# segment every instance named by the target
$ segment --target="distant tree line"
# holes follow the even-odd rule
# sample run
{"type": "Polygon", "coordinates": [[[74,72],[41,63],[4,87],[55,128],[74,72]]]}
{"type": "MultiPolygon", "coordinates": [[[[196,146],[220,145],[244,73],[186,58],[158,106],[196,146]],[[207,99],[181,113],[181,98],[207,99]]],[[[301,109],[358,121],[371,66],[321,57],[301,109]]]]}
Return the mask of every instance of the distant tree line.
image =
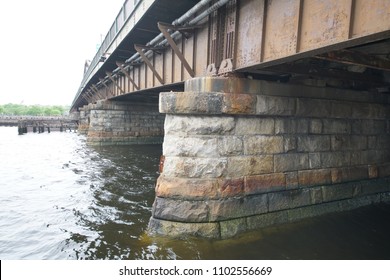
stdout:
{"type": "Polygon", "coordinates": [[[8,103],[10,104],[0,105],[0,114],[7,115],[19,115],[42,116],[57,116],[64,115],[68,113],[70,108],[69,106],[53,105],[46,106],[42,105],[28,105],[16,104],[8,103]]]}

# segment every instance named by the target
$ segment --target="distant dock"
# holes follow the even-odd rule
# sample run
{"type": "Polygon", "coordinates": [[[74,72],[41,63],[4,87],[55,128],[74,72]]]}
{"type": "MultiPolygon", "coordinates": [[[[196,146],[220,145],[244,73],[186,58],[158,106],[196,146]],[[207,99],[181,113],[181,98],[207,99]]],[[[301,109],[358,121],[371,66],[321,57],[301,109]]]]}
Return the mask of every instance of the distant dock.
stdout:
{"type": "Polygon", "coordinates": [[[36,133],[41,133],[55,131],[65,132],[68,131],[76,131],[78,126],[78,121],[70,117],[64,116],[18,116],[0,115],[0,126],[13,126],[18,127],[18,134],[21,135],[25,133],[31,132],[36,133]]]}

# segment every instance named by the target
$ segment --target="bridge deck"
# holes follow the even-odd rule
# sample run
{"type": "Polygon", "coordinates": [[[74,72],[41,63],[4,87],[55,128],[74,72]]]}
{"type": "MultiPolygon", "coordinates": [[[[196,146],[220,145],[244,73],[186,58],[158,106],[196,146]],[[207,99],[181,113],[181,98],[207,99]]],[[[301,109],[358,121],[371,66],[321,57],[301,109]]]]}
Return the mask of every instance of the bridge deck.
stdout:
{"type": "MultiPolygon", "coordinates": [[[[348,0],[344,1],[330,0],[285,0],[281,1],[261,0],[230,0],[208,1],[184,0],[175,2],[174,8],[169,0],[137,0],[133,11],[113,38],[111,43],[99,51],[87,72],[72,105],[72,111],[84,105],[105,98],[123,99],[134,98],[149,101],[156,99],[160,91],[181,89],[184,81],[194,76],[215,75],[241,75],[259,79],[298,83],[314,83],[319,85],[385,92],[389,92],[390,50],[390,2],[386,0],[367,1],[363,0],[348,0]],[[201,8],[187,17],[181,16],[196,5],[201,8]],[[175,26],[163,25],[158,26],[157,22],[172,23],[176,18],[175,26]],[[164,37],[159,33],[167,30],[164,37]],[[180,30],[174,32],[169,29],[180,30]]],[[[124,7],[129,4],[126,0],[124,7]]]]}

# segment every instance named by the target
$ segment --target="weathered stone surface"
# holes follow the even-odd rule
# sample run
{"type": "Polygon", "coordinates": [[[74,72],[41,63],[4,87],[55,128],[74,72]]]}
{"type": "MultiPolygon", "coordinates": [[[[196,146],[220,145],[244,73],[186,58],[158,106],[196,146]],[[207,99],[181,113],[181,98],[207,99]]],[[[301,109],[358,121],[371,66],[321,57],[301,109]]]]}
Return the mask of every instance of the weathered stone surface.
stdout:
{"type": "Polygon", "coordinates": [[[374,135],[381,134],[385,133],[386,129],[386,121],[382,120],[362,120],[361,123],[362,134],[369,135],[374,135]]]}
{"type": "Polygon", "coordinates": [[[258,229],[281,224],[285,223],[289,220],[288,219],[287,211],[281,211],[277,212],[267,213],[263,214],[249,217],[247,217],[247,226],[249,230],[251,230],[258,229]]]}
{"type": "Polygon", "coordinates": [[[364,195],[368,195],[378,193],[390,192],[390,178],[381,178],[374,181],[368,180],[362,181],[360,182],[361,188],[361,194],[364,195]]]}
{"type": "Polygon", "coordinates": [[[318,204],[323,202],[322,189],[321,187],[316,187],[314,188],[310,188],[311,204],[318,204]]]}
{"type": "Polygon", "coordinates": [[[248,229],[247,225],[246,218],[238,218],[240,219],[236,219],[225,221],[220,221],[221,238],[224,239],[230,238],[235,236],[240,233],[244,232],[248,229]]]}
{"type": "Polygon", "coordinates": [[[278,116],[290,116],[295,114],[295,107],[296,99],[294,98],[275,96],[257,95],[256,113],[259,115],[278,116]]]}
{"type": "Polygon", "coordinates": [[[390,193],[383,193],[381,194],[380,195],[380,201],[385,203],[389,203],[390,201],[390,193]]]}
{"type": "Polygon", "coordinates": [[[298,176],[298,172],[296,171],[292,172],[285,172],[286,184],[286,189],[297,189],[299,187],[298,176]]]}
{"type": "Polygon", "coordinates": [[[285,153],[296,152],[297,150],[297,138],[294,136],[284,136],[283,139],[284,151],[285,153]]]}
{"type": "Polygon", "coordinates": [[[255,114],[256,110],[256,95],[250,94],[242,94],[225,93],[223,96],[222,112],[226,114],[255,114]]]}
{"type": "Polygon", "coordinates": [[[332,101],[331,104],[331,113],[330,117],[333,118],[350,118],[352,115],[352,109],[356,103],[348,102],[332,101]]]}
{"type": "Polygon", "coordinates": [[[284,193],[282,192],[278,193],[270,193],[268,194],[269,202],[269,212],[271,212],[289,209],[290,207],[290,197],[284,193]]]}
{"type": "MultiPolygon", "coordinates": [[[[377,96],[349,91],[286,85],[271,85],[263,82],[254,84],[263,86],[253,88],[239,80],[232,81],[227,78],[200,78],[187,83],[186,93],[164,93],[160,103],[163,111],[170,112],[165,119],[164,167],[156,187],[157,196],[153,211],[157,231],[178,234],[192,230],[197,234],[227,238],[247,230],[355,207],[382,200],[383,193],[390,192],[390,182],[386,179],[390,174],[390,136],[389,105],[378,103],[390,98],[377,100],[377,96]]],[[[93,114],[92,128],[99,128],[98,136],[110,138],[150,133],[148,119],[141,119],[141,114],[133,115],[143,130],[127,127],[122,131],[112,123],[123,123],[128,116],[122,116],[114,109],[109,115],[101,116],[95,107],[93,114]],[[102,129],[100,123],[106,123],[102,129]]]]}
{"type": "Polygon", "coordinates": [[[160,197],[190,200],[196,200],[215,199],[231,197],[242,197],[244,193],[244,178],[228,179],[224,179],[182,178],[176,178],[178,177],[170,178],[162,175],[157,179],[156,190],[156,196],[160,197]]]}
{"type": "Polygon", "coordinates": [[[237,121],[235,132],[236,135],[273,135],[275,130],[275,123],[274,119],[270,118],[239,117],[237,121]]]}
{"type": "Polygon", "coordinates": [[[318,99],[304,98],[298,98],[297,101],[296,115],[298,116],[313,117],[328,117],[331,113],[331,101],[327,100],[318,99]]]}
{"type": "Polygon", "coordinates": [[[230,135],[232,131],[235,127],[235,120],[233,117],[225,116],[216,117],[214,116],[194,116],[166,115],[165,125],[164,127],[165,131],[165,135],[177,135],[181,136],[192,135],[230,135]]]}
{"type": "Polygon", "coordinates": [[[274,156],[274,171],[277,172],[284,172],[297,170],[308,169],[309,165],[308,154],[300,153],[292,153],[290,154],[278,154],[274,156]]]}
{"type": "Polygon", "coordinates": [[[331,173],[331,169],[315,169],[311,170],[306,170],[298,171],[299,185],[299,186],[304,187],[319,185],[324,184],[328,184],[332,183],[331,173]]]}
{"type": "Polygon", "coordinates": [[[263,136],[257,135],[255,136],[250,136],[244,137],[244,151],[245,155],[257,155],[272,154],[283,153],[284,149],[284,146],[283,137],[279,136],[263,136]]]}
{"type": "Polygon", "coordinates": [[[219,155],[223,157],[226,156],[231,156],[242,155],[243,153],[243,141],[242,137],[232,136],[226,136],[224,137],[219,137],[218,140],[217,147],[219,155]]]}
{"type": "Polygon", "coordinates": [[[163,148],[163,154],[169,156],[197,157],[219,157],[217,142],[219,140],[215,137],[180,137],[167,135],[164,139],[163,148]]]}
{"type": "Polygon", "coordinates": [[[354,189],[356,185],[357,184],[339,184],[335,185],[323,186],[322,189],[323,201],[326,202],[333,201],[350,198],[353,197],[354,189]]]}
{"type": "Polygon", "coordinates": [[[370,136],[366,137],[368,138],[368,149],[387,150],[389,150],[390,148],[390,138],[389,136],[385,134],[381,134],[381,135],[370,136]]]}
{"type": "Polygon", "coordinates": [[[219,184],[217,180],[206,179],[202,179],[178,178],[177,177],[171,178],[163,176],[159,176],[157,180],[156,189],[156,196],[166,198],[172,198],[188,200],[204,200],[206,197],[211,199],[220,197],[219,184]]]}
{"type": "Polygon", "coordinates": [[[321,119],[311,119],[309,125],[309,132],[312,134],[321,134],[323,126],[322,121],[321,119]]]}
{"type": "Polygon", "coordinates": [[[240,177],[254,175],[265,174],[273,172],[273,155],[260,155],[258,156],[243,156],[229,157],[228,162],[226,174],[227,177],[240,177]]]}
{"type": "Polygon", "coordinates": [[[321,135],[306,135],[304,136],[298,136],[297,139],[297,151],[300,152],[316,152],[329,151],[330,149],[330,138],[329,136],[321,135]]]}
{"type": "Polygon", "coordinates": [[[368,168],[368,177],[371,178],[377,178],[378,176],[378,167],[375,165],[369,165],[368,168]]]}
{"type": "Polygon", "coordinates": [[[285,192],[278,192],[274,193],[270,193],[268,194],[269,204],[269,212],[271,212],[288,209],[290,208],[290,196],[285,192]]]}
{"type": "Polygon", "coordinates": [[[385,154],[383,151],[371,150],[364,150],[366,151],[352,152],[351,153],[350,158],[352,166],[357,165],[375,164],[383,162],[382,159],[385,154]]]}
{"type": "Polygon", "coordinates": [[[324,152],[322,153],[321,154],[321,163],[323,168],[338,167],[349,166],[351,161],[351,154],[348,152],[324,152]]]}
{"type": "Polygon", "coordinates": [[[145,143],[162,143],[164,115],[159,114],[154,105],[120,104],[117,102],[108,102],[104,101],[94,105],[90,109],[88,122],[89,124],[87,138],[87,142],[92,145],[119,145],[145,143]]]}
{"type": "Polygon", "coordinates": [[[312,169],[318,169],[322,167],[321,162],[321,157],[320,153],[309,153],[309,168],[312,169]]]}
{"type": "Polygon", "coordinates": [[[384,119],[389,116],[388,115],[388,110],[389,110],[388,106],[384,105],[385,104],[362,103],[358,103],[353,105],[352,110],[352,116],[353,118],[364,119],[384,119]]]}
{"type": "MultiPolygon", "coordinates": [[[[222,158],[207,158],[185,157],[174,157],[166,156],[164,164],[164,175],[168,177],[175,177],[198,178],[219,178],[225,175],[229,174],[234,175],[234,169],[231,165],[230,159],[222,158]]],[[[237,175],[238,178],[242,175],[237,175]]],[[[234,177],[236,176],[229,176],[234,177]]]]}
{"type": "Polygon", "coordinates": [[[378,166],[378,171],[379,177],[385,177],[390,176],[390,163],[384,163],[386,164],[382,164],[378,166]]]}
{"type": "Polygon", "coordinates": [[[281,134],[307,134],[309,130],[309,121],[306,119],[282,118],[284,119],[276,119],[275,122],[275,133],[276,135],[281,134]]]}
{"type": "Polygon", "coordinates": [[[367,148],[367,138],[366,136],[348,135],[332,135],[331,138],[331,146],[333,151],[337,151],[342,150],[346,151],[351,150],[355,150],[355,151],[368,149],[367,148]]]}
{"type": "Polygon", "coordinates": [[[323,122],[323,133],[326,134],[350,134],[352,129],[351,123],[349,120],[333,119],[324,119],[323,122]]]}
{"type": "Polygon", "coordinates": [[[184,222],[204,222],[208,221],[208,216],[209,208],[206,202],[202,201],[189,201],[180,199],[180,200],[165,198],[156,197],[153,207],[152,213],[155,218],[166,220],[184,222]]]}
{"type": "Polygon", "coordinates": [[[219,221],[242,217],[245,216],[244,209],[245,208],[244,203],[244,199],[242,198],[233,198],[231,199],[230,199],[211,200],[207,202],[209,206],[210,211],[209,216],[209,221],[219,221]]]}
{"type": "Polygon", "coordinates": [[[268,194],[269,204],[269,212],[284,210],[292,208],[295,208],[311,204],[311,195],[309,189],[297,189],[293,190],[271,193],[268,194]]]}
{"type": "Polygon", "coordinates": [[[244,195],[244,178],[236,178],[234,179],[219,179],[217,180],[218,184],[217,191],[218,189],[218,196],[223,198],[230,197],[238,196],[240,197],[244,195]]]}
{"type": "Polygon", "coordinates": [[[367,166],[354,166],[356,167],[352,167],[336,168],[332,169],[332,183],[336,183],[343,182],[360,180],[367,179],[368,177],[368,170],[367,166]]]}
{"type": "Polygon", "coordinates": [[[148,233],[151,235],[159,235],[175,237],[179,237],[191,235],[192,236],[198,236],[206,238],[217,239],[221,238],[220,232],[220,228],[218,223],[193,223],[177,222],[162,220],[157,219],[152,217],[149,222],[148,229],[148,233]]]}
{"type": "Polygon", "coordinates": [[[211,200],[207,202],[210,208],[209,219],[211,221],[219,221],[226,220],[254,215],[268,212],[268,203],[266,194],[259,194],[261,195],[249,196],[242,198],[231,198],[216,200],[211,200]]]}
{"type": "Polygon", "coordinates": [[[273,174],[268,174],[252,176],[247,176],[245,179],[245,194],[250,195],[255,194],[266,193],[272,191],[277,191],[284,190],[286,186],[286,177],[284,173],[271,173],[273,174]]]}
{"type": "Polygon", "coordinates": [[[161,92],[159,99],[159,107],[160,113],[175,114],[222,114],[222,102],[223,94],[219,93],[209,92],[205,93],[193,92],[161,92]]]}

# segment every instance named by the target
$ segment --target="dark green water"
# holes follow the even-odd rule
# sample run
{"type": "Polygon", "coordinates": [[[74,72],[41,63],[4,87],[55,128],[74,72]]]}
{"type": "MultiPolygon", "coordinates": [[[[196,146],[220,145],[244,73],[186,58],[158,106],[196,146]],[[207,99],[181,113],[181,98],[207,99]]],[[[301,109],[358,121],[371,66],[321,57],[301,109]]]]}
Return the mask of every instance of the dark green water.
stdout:
{"type": "Polygon", "coordinates": [[[386,204],[370,206],[347,212],[332,214],[295,223],[247,233],[232,239],[220,241],[191,238],[183,240],[150,237],[145,234],[154,198],[155,181],[158,175],[158,167],[161,145],[150,145],[94,148],[87,146],[83,137],[73,133],[54,133],[17,135],[17,128],[0,127],[0,259],[390,259],[390,205],[386,204]]]}

